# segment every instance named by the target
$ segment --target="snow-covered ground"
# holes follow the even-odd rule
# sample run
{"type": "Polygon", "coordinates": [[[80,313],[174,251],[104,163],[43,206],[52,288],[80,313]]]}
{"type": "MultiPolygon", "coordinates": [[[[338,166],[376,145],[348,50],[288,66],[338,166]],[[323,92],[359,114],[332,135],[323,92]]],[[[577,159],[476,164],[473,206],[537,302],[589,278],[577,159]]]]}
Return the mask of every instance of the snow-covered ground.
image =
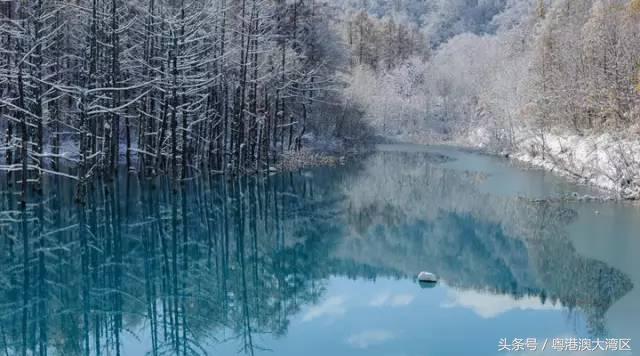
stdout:
{"type": "Polygon", "coordinates": [[[582,135],[566,134],[546,134],[544,138],[544,156],[542,153],[543,141],[540,136],[520,135],[513,155],[514,159],[566,175],[573,179],[600,187],[613,192],[621,199],[640,199],[640,137],[629,134],[616,134],[582,135]]]}
{"type": "Polygon", "coordinates": [[[420,134],[391,137],[392,140],[402,142],[412,142],[420,144],[442,144],[475,149],[483,152],[507,156],[516,161],[533,167],[545,169],[563,176],[578,183],[592,185],[612,193],[617,199],[640,200],[640,134],[638,130],[629,130],[625,132],[597,134],[580,134],[559,130],[544,133],[544,146],[541,133],[523,129],[515,132],[514,146],[496,145],[489,131],[483,128],[475,128],[453,138],[444,138],[438,135],[420,134]]]}
{"type": "MultiPolygon", "coordinates": [[[[590,184],[614,193],[619,199],[640,199],[640,136],[630,131],[625,133],[581,134],[557,131],[544,134],[544,141],[541,134],[523,130],[517,132],[514,147],[500,152],[508,155],[514,160],[551,171],[560,174],[580,183],[590,184]]],[[[486,131],[479,129],[470,132],[464,140],[456,140],[455,143],[487,151],[496,151],[491,149],[490,140],[486,131]]]]}

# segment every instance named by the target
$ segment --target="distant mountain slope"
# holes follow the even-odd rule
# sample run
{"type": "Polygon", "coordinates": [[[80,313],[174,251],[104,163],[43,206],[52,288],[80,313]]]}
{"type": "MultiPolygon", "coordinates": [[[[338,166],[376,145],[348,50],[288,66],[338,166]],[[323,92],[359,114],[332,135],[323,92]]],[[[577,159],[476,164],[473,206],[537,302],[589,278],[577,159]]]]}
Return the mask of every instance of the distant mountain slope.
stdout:
{"type": "Polygon", "coordinates": [[[377,17],[393,16],[397,19],[409,22],[420,27],[428,39],[431,46],[436,47],[456,35],[467,32],[478,34],[495,32],[496,27],[494,17],[504,11],[508,4],[508,0],[349,0],[345,1],[327,0],[327,2],[343,8],[346,13],[363,10],[377,17]]]}

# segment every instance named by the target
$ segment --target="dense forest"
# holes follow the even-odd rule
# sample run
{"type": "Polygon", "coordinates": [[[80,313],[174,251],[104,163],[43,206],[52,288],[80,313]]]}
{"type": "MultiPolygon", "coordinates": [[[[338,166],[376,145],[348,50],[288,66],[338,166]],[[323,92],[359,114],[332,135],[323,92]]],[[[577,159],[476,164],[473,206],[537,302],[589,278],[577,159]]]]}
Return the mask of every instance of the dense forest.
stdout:
{"type": "MultiPolygon", "coordinates": [[[[638,73],[640,62],[640,1],[563,1],[522,0],[518,1],[447,1],[417,2],[425,8],[410,14],[391,9],[381,19],[365,13],[356,13],[347,21],[349,44],[355,30],[357,39],[351,47],[360,67],[353,70],[352,91],[370,111],[373,124],[410,135],[421,135],[428,127],[436,133],[461,133],[472,128],[484,127],[490,132],[493,140],[508,144],[513,143],[515,126],[529,125],[541,127],[562,126],[580,131],[627,127],[638,123],[638,73]],[[389,57],[396,61],[389,66],[389,57]],[[424,15],[415,19],[416,12],[424,15]],[[389,51],[388,46],[395,46],[395,50],[389,51]]],[[[404,9],[415,9],[417,5],[399,6],[404,9]]]]}
{"type": "MultiPolygon", "coordinates": [[[[112,177],[122,168],[145,176],[170,175],[176,183],[200,171],[242,173],[266,169],[279,152],[300,149],[303,135],[318,117],[331,111],[322,105],[340,105],[340,98],[335,95],[334,74],[339,63],[327,46],[333,43],[327,8],[309,1],[161,0],[138,1],[106,0],[42,0],[28,2],[2,1],[0,82],[2,126],[2,169],[10,173],[9,181],[22,185],[23,196],[29,189],[40,190],[43,174],[61,175],[78,181],[77,200],[84,200],[86,182],[96,177],[112,177]]],[[[336,131],[335,127],[322,127],[323,132],[336,131]]]]}
{"type": "Polygon", "coordinates": [[[564,173],[616,190],[624,197],[640,197],[640,146],[635,138],[639,131],[640,5],[639,0],[380,0],[372,1],[294,0],[43,0],[33,1],[1,0],[0,31],[0,170],[7,172],[6,183],[20,189],[26,202],[27,191],[41,192],[43,175],[58,175],[77,181],[77,201],[85,200],[88,180],[113,177],[121,169],[146,177],[171,176],[176,184],[201,172],[243,174],[270,170],[283,153],[300,151],[306,145],[337,148],[375,136],[423,143],[450,142],[516,155],[521,159],[545,166],[560,167],[564,173]]]}

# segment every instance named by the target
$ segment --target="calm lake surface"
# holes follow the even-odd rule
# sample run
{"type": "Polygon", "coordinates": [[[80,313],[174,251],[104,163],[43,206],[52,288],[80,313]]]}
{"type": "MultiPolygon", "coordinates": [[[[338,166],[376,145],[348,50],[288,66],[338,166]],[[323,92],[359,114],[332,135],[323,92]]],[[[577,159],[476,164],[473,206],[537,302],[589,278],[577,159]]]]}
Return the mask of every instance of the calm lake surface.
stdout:
{"type": "MultiPolygon", "coordinates": [[[[115,182],[95,184],[84,207],[73,204],[73,185],[64,181],[49,181],[42,201],[32,201],[26,214],[16,208],[18,196],[3,190],[0,194],[0,355],[259,355],[294,356],[365,355],[370,356],[505,355],[498,351],[499,339],[534,338],[540,343],[557,338],[631,338],[631,347],[640,347],[640,208],[628,203],[572,202],[558,199],[571,193],[598,194],[543,172],[519,169],[500,159],[451,149],[392,144],[343,167],[306,169],[299,172],[228,180],[218,177],[196,179],[173,191],[166,179],[153,183],[123,176],[115,182]],[[421,270],[437,273],[442,279],[434,288],[423,288],[413,278],[421,270]]],[[[554,352],[548,346],[545,352],[518,352],[512,354],[606,354],[602,352],[554,352]]]]}

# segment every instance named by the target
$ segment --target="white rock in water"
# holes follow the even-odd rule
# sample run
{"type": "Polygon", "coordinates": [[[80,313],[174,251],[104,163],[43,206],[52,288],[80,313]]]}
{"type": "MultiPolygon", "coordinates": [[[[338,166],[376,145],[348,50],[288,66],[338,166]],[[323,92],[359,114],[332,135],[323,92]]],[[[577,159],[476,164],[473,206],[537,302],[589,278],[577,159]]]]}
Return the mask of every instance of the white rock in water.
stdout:
{"type": "Polygon", "coordinates": [[[421,282],[434,283],[438,281],[438,279],[436,275],[432,273],[426,272],[423,271],[418,274],[418,280],[421,282]]]}

